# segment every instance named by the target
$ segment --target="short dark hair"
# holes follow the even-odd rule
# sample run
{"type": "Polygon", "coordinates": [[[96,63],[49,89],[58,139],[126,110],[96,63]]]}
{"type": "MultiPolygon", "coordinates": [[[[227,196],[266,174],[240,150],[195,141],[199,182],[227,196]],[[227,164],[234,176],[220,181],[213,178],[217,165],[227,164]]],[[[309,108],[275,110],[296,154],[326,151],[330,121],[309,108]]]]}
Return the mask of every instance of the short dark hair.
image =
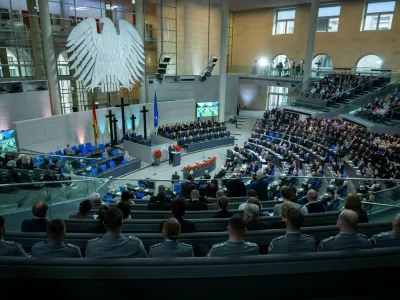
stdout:
{"type": "Polygon", "coordinates": [[[54,219],[48,223],[47,228],[47,234],[50,239],[59,239],[63,237],[64,236],[65,228],[65,224],[64,220],[60,219],[54,219]]]}
{"type": "Polygon", "coordinates": [[[121,210],[123,214],[123,218],[125,219],[126,218],[130,215],[130,206],[129,202],[120,200],[122,201],[118,201],[116,207],[121,210]]]}
{"type": "Polygon", "coordinates": [[[282,186],[280,190],[282,197],[287,200],[292,200],[292,199],[294,195],[293,189],[291,187],[287,186],[282,186]]]}
{"type": "Polygon", "coordinates": [[[212,183],[218,186],[218,180],[216,179],[212,179],[210,183],[212,183]]]}
{"type": "Polygon", "coordinates": [[[122,225],[123,215],[122,211],[119,209],[115,207],[111,207],[106,213],[105,215],[104,222],[106,228],[110,230],[117,230],[122,225]]]}
{"type": "Polygon", "coordinates": [[[190,174],[187,176],[187,180],[192,181],[193,180],[193,176],[190,174]]]}
{"type": "Polygon", "coordinates": [[[46,218],[48,209],[48,205],[44,201],[40,201],[36,203],[32,206],[32,213],[34,217],[41,218],[46,218]]]}
{"type": "Polygon", "coordinates": [[[295,208],[292,208],[288,210],[286,218],[289,223],[290,223],[292,227],[299,230],[303,224],[304,220],[304,216],[302,214],[299,210],[295,208]]]}
{"type": "Polygon", "coordinates": [[[79,208],[79,212],[81,213],[85,213],[83,214],[89,213],[92,208],[92,201],[90,200],[85,200],[81,202],[79,208]]]}
{"type": "Polygon", "coordinates": [[[172,212],[173,216],[178,220],[182,218],[185,213],[186,209],[185,200],[184,198],[179,198],[177,199],[176,199],[171,202],[172,212]]]}
{"type": "Polygon", "coordinates": [[[236,214],[232,216],[229,221],[229,226],[232,234],[239,236],[244,236],[246,231],[246,223],[243,218],[243,217],[238,214],[236,214]]]}
{"type": "Polygon", "coordinates": [[[226,210],[228,206],[228,202],[229,202],[227,197],[226,196],[222,196],[217,199],[218,206],[221,208],[219,209],[226,210]]]}
{"type": "Polygon", "coordinates": [[[250,197],[257,197],[257,192],[253,189],[249,189],[247,192],[247,196],[250,197]]]}
{"type": "Polygon", "coordinates": [[[106,213],[108,212],[110,208],[109,206],[104,204],[105,205],[102,205],[99,209],[98,214],[98,218],[99,222],[103,227],[104,225],[104,221],[106,213]]]}
{"type": "Polygon", "coordinates": [[[121,200],[125,201],[129,201],[131,198],[131,193],[129,191],[125,191],[125,189],[121,194],[121,200]]]}
{"type": "Polygon", "coordinates": [[[5,220],[3,216],[0,216],[0,227],[4,227],[5,223],[5,220]]]}

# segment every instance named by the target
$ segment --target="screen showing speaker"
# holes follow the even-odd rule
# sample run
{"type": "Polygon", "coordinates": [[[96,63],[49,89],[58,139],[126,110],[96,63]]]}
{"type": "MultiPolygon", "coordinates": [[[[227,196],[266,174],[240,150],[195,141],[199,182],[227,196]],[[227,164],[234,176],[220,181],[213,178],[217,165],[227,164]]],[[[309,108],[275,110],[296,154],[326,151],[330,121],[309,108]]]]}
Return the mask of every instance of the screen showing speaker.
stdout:
{"type": "Polygon", "coordinates": [[[2,147],[3,151],[5,150],[9,152],[14,151],[16,151],[16,142],[14,132],[14,130],[5,130],[0,132],[0,146],[2,147]]]}
{"type": "Polygon", "coordinates": [[[196,103],[197,118],[206,117],[213,117],[218,116],[219,112],[219,102],[204,102],[200,103],[196,103]]]}

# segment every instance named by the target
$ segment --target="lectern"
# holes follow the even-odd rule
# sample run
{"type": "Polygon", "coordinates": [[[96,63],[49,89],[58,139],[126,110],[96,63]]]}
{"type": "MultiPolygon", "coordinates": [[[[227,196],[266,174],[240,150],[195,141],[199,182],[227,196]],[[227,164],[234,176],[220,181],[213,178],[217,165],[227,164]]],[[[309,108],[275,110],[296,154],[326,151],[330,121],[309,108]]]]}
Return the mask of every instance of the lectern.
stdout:
{"type": "Polygon", "coordinates": [[[173,158],[172,162],[173,166],[174,167],[179,166],[181,163],[181,152],[172,151],[174,152],[172,152],[173,158]]]}

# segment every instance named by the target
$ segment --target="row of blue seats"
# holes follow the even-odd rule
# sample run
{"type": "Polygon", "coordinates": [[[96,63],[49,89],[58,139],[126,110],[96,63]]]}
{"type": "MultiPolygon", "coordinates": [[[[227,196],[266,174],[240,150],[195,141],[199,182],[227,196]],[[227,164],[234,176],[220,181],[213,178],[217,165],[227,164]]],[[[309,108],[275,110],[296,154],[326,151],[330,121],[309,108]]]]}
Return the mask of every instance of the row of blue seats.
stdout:
{"type": "MultiPolygon", "coordinates": [[[[87,142],[84,144],[80,144],[76,146],[76,145],[71,146],[71,150],[75,152],[75,154],[78,150],[81,151],[81,156],[85,156],[89,154],[89,152],[104,151],[105,147],[105,145],[103,144],[99,144],[97,150],[96,147],[91,144],[91,142],[87,142]]],[[[66,149],[62,150],[58,150],[54,152],[49,153],[49,154],[60,155],[58,156],[67,155],[66,149]]]]}
{"type": "MultiPolygon", "coordinates": [[[[116,166],[114,161],[110,161],[109,163],[108,161],[108,167],[107,164],[102,164],[100,167],[100,172],[105,172],[108,170],[106,169],[111,169],[115,167],[116,166]]],[[[92,177],[98,175],[99,171],[99,169],[97,168],[92,168],[90,174],[89,172],[88,177],[92,177]]],[[[122,164],[126,164],[127,162],[126,160],[122,160],[121,163],[122,164]]]]}

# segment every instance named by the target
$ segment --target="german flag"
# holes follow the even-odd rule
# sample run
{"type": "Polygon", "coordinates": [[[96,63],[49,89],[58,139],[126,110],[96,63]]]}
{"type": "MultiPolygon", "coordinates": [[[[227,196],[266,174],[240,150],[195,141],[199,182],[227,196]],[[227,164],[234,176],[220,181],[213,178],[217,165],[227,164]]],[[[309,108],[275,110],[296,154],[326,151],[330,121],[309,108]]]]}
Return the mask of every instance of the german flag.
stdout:
{"type": "Polygon", "coordinates": [[[92,100],[92,124],[94,129],[94,133],[95,139],[97,139],[99,138],[98,125],[97,120],[96,111],[94,103],[94,100],[92,100]]]}

